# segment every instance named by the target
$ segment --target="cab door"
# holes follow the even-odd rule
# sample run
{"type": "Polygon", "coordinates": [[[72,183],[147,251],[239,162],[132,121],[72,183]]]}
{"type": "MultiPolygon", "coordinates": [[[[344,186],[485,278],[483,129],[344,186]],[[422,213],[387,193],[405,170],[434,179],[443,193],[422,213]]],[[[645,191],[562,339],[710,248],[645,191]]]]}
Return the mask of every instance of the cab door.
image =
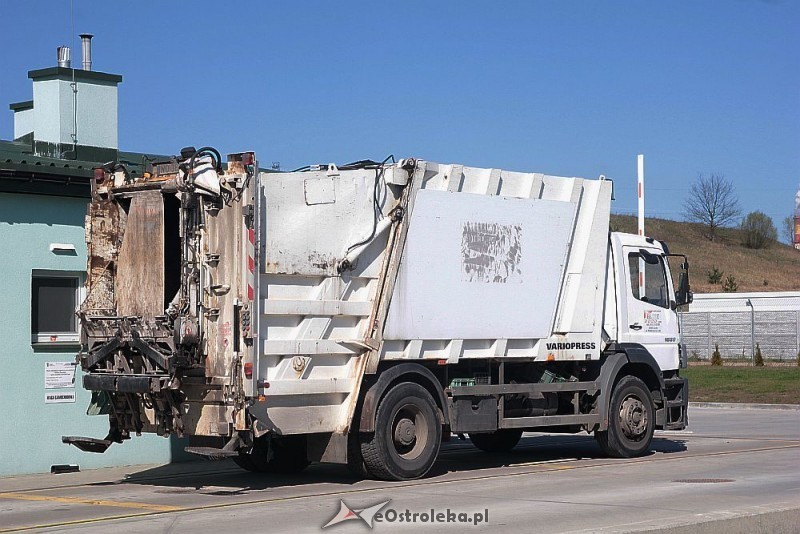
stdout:
{"type": "Polygon", "coordinates": [[[618,264],[620,296],[624,298],[625,305],[620,309],[619,341],[623,343],[636,343],[644,346],[656,360],[662,370],[677,369],[679,365],[679,327],[677,314],[674,310],[673,291],[662,251],[656,248],[628,246],[622,246],[622,256],[618,264]]]}

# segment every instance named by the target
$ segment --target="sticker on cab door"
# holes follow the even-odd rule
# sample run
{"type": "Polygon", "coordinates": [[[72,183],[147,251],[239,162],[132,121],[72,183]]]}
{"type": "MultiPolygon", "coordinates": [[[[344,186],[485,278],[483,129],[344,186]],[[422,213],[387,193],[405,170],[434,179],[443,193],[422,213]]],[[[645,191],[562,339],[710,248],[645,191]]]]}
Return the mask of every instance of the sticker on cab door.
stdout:
{"type": "Polygon", "coordinates": [[[653,311],[644,311],[644,316],[643,320],[644,324],[644,332],[654,333],[661,332],[662,319],[660,310],[655,310],[653,311]]]}

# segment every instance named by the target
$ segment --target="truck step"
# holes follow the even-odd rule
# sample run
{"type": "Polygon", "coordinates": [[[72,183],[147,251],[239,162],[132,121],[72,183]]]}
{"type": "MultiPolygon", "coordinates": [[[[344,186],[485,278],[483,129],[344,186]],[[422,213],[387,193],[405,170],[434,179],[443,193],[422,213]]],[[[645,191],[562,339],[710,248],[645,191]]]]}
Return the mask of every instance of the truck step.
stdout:
{"type": "Polygon", "coordinates": [[[684,383],[684,379],[683,377],[679,377],[677,378],[668,378],[664,379],[664,383],[666,387],[682,386],[684,383]]]}
{"type": "Polygon", "coordinates": [[[210,460],[221,460],[226,458],[235,457],[239,455],[238,451],[212,447],[190,446],[183,449],[188,453],[194,454],[210,460]]]}
{"type": "Polygon", "coordinates": [[[101,439],[76,436],[62,436],[62,443],[75,446],[79,449],[85,452],[100,453],[104,453],[111,445],[113,441],[106,439],[101,439]]]}

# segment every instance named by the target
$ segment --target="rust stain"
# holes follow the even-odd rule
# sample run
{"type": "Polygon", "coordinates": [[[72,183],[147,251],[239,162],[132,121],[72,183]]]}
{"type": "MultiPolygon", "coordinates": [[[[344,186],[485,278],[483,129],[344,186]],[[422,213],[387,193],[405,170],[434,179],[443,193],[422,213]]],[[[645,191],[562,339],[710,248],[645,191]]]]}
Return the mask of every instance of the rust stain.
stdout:
{"type": "Polygon", "coordinates": [[[521,270],[521,227],[517,225],[505,225],[497,223],[475,222],[467,222],[463,224],[462,235],[462,280],[466,282],[505,283],[521,283],[522,279],[521,270]]]}

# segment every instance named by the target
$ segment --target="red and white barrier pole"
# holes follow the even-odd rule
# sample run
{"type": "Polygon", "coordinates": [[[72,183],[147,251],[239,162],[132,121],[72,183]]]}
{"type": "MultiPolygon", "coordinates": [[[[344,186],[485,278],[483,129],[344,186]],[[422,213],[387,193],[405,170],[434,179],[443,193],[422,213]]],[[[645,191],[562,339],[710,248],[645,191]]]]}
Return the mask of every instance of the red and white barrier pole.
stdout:
{"type": "MultiPolygon", "coordinates": [[[[640,236],[644,236],[644,212],[645,208],[644,199],[644,155],[640,153],[637,157],[638,194],[638,233],[640,236]]],[[[639,296],[640,298],[646,295],[645,284],[645,263],[643,259],[639,259],[639,296]]]]}

